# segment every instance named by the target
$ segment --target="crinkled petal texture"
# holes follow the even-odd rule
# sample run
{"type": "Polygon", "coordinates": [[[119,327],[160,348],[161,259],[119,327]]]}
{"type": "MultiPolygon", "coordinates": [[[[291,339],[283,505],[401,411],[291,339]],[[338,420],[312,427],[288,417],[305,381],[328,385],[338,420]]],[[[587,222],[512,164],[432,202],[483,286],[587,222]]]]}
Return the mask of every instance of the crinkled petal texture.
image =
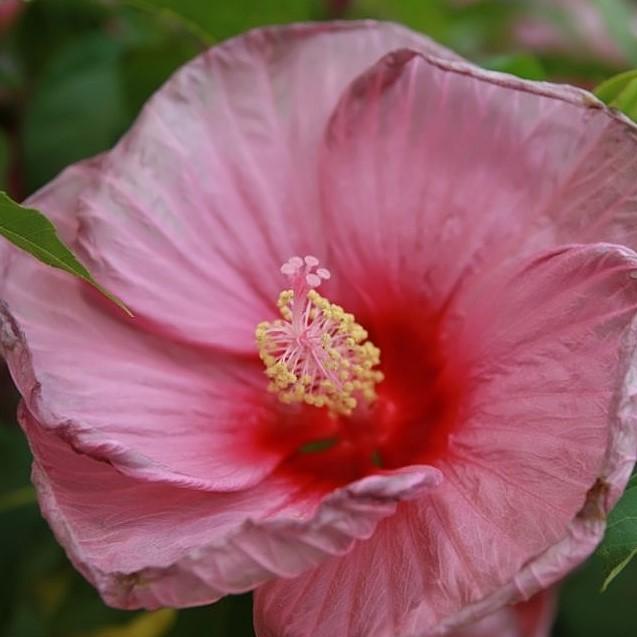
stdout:
{"type": "Polygon", "coordinates": [[[412,499],[440,484],[440,472],[430,467],[415,467],[368,477],[330,494],[322,501],[298,497],[287,482],[270,480],[252,489],[226,493],[214,493],[137,480],[115,470],[111,465],[78,453],[57,436],[48,431],[23,407],[20,420],[29,438],[35,457],[34,478],[43,512],[74,564],[98,589],[108,604],[124,608],[179,606],[208,603],[227,594],[248,591],[273,577],[297,575],[328,557],[346,553],[355,540],[369,537],[380,520],[393,514],[401,501],[412,499]]]}
{"type": "Polygon", "coordinates": [[[470,65],[423,56],[410,50],[391,53],[355,82],[343,96],[327,130],[322,166],[323,209],[330,238],[329,262],[335,271],[347,273],[346,284],[366,279],[370,271],[396,289],[417,286],[420,295],[439,306],[475,272],[499,267],[500,262],[552,245],[575,242],[604,241],[637,247],[637,130],[634,125],[604,108],[592,95],[574,88],[526,82],[512,77],[482,71],[470,65]]]}
{"type": "Polygon", "coordinates": [[[258,366],[181,346],[144,333],[102,309],[81,283],[57,271],[46,270],[33,260],[15,254],[5,284],[2,338],[6,358],[23,398],[42,426],[65,439],[77,450],[103,460],[136,477],[208,490],[235,490],[258,483],[281,459],[276,453],[268,453],[259,446],[255,430],[263,415],[263,375],[258,366]]]}
{"type": "Polygon", "coordinates": [[[555,594],[551,588],[539,593],[529,600],[521,602],[514,606],[506,606],[491,615],[451,633],[448,637],[549,637],[554,618],[556,603],[555,594]]]}
{"type": "Polygon", "coordinates": [[[345,637],[405,637],[440,634],[517,599],[525,599],[562,576],[592,551],[604,531],[604,517],[630,474],[635,457],[634,377],[623,380],[634,357],[635,336],[632,322],[637,306],[637,254],[623,248],[599,244],[561,248],[494,272],[489,277],[473,276],[451,310],[448,356],[467,351],[471,375],[463,414],[451,437],[449,448],[436,464],[444,476],[439,488],[401,507],[395,516],[382,521],[372,539],[358,544],[346,557],[330,561],[294,580],[272,582],[256,592],[256,616],[259,637],[317,637],[336,633],[345,637]]]}

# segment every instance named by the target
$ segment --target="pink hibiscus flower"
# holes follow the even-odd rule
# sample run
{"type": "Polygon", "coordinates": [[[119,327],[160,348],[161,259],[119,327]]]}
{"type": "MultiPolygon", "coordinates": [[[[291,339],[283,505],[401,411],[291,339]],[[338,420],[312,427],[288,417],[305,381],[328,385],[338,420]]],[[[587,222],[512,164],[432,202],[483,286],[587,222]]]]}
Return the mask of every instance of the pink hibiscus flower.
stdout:
{"type": "Polygon", "coordinates": [[[637,245],[636,128],[585,92],[481,71],[424,38],[396,25],[363,22],[261,29],[214,48],[179,71],[147,105],[134,127],[110,153],[69,168],[28,202],[45,211],[101,283],[123,299],[137,316],[128,320],[85,285],[5,246],[1,255],[2,347],[23,400],[19,416],[34,452],[34,476],[43,512],[77,568],[98,588],[106,603],[125,608],[196,605],[256,587],[255,620],[259,637],[401,637],[443,634],[547,588],[591,553],[603,534],[606,514],[619,496],[635,462],[634,357],[637,255],[628,247],[637,245]]]}

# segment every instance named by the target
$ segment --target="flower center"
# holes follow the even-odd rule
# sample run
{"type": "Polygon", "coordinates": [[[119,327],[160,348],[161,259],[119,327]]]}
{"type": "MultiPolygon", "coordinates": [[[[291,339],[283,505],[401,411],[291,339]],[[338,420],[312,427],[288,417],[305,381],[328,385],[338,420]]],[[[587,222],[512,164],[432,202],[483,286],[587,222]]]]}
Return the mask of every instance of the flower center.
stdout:
{"type": "Polygon", "coordinates": [[[374,368],[380,363],[380,350],[369,341],[367,331],[357,323],[354,316],[321,296],[315,289],[331,276],[327,269],[319,267],[319,262],[315,257],[307,256],[303,259],[297,256],[289,259],[280,269],[289,280],[291,288],[281,291],[278,301],[281,318],[270,322],[261,322],[256,329],[256,338],[260,357],[266,368],[265,372],[271,381],[268,387],[284,403],[304,403],[317,407],[327,407],[333,414],[350,415],[360,402],[372,403],[376,399],[375,385],[383,379],[383,374],[374,368]]]}

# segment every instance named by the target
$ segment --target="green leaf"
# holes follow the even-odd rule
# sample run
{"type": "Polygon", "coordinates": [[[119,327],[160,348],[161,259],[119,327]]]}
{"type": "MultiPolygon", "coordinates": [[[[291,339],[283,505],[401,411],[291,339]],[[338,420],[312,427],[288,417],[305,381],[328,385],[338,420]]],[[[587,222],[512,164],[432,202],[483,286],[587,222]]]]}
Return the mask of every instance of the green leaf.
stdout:
{"type": "Polygon", "coordinates": [[[637,553],[637,548],[635,548],[617,565],[612,569],[606,578],[602,586],[602,592],[606,591],[608,587],[613,581],[626,567],[630,563],[637,553]]]}
{"type": "Polygon", "coordinates": [[[594,92],[597,97],[608,105],[621,111],[637,122],[637,70],[631,70],[615,76],[607,80],[598,86],[594,92]]]}
{"type": "Polygon", "coordinates": [[[606,590],[610,584],[626,567],[637,554],[637,482],[634,478],[617,505],[609,516],[606,534],[598,552],[606,564],[608,573],[601,589],[606,590]]]}
{"type": "Polygon", "coordinates": [[[0,234],[18,247],[29,253],[45,264],[65,271],[87,282],[116,304],[130,316],[133,315],[122,301],[108,292],[95,281],[89,272],[77,259],[65,244],[60,240],[52,223],[42,214],[37,210],[24,207],[11,200],[5,193],[0,192],[0,234]]]}

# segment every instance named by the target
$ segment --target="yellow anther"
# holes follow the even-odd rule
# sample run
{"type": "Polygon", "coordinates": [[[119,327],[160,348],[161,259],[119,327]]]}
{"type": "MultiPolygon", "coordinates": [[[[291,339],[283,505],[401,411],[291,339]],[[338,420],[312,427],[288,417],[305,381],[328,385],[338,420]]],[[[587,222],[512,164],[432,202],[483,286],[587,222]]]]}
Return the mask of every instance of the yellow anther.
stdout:
{"type": "Polygon", "coordinates": [[[376,398],[375,385],[383,379],[382,374],[373,368],[380,363],[380,352],[367,338],[368,332],[356,322],[354,315],[324,298],[314,289],[319,273],[325,279],[327,270],[302,270],[301,258],[293,258],[281,270],[290,277],[293,289],[282,290],[277,303],[282,318],[269,322],[262,322],[257,325],[255,335],[260,357],[264,364],[266,376],[270,379],[268,391],[276,393],[283,404],[303,403],[317,407],[326,407],[333,413],[348,415],[355,409],[360,399],[371,401],[376,398]],[[314,278],[307,278],[308,271],[314,278]]]}

